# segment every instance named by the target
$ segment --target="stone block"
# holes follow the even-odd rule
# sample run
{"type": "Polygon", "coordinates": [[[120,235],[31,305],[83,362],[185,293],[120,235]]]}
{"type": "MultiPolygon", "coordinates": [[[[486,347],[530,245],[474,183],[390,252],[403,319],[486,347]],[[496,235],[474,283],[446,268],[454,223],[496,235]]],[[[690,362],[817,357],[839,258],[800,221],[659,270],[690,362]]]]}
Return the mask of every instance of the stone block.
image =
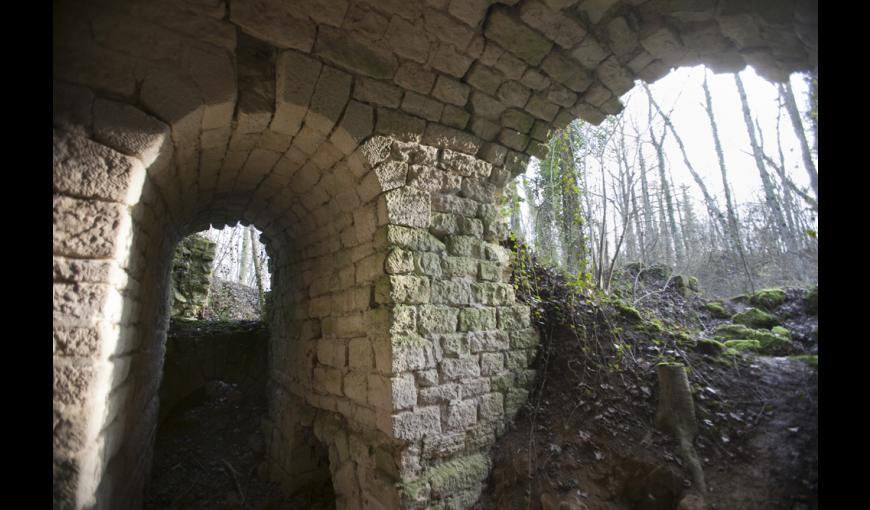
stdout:
{"type": "Polygon", "coordinates": [[[462,49],[468,47],[471,42],[475,32],[460,23],[457,23],[455,19],[434,8],[424,10],[424,20],[426,30],[433,39],[446,43],[454,44],[457,48],[462,49]]]}
{"type": "Polygon", "coordinates": [[[429,302],[430,294],[430,284],[428,278],[409,275],[393,275],[380,279],[377,283],[375,289],[375,299],[377,303],[384,304],[392,303],[401,304],[421,304],[429,302]]]}
{"type": "Polygon", "coordinates": [[[423,457],[428,459],[448,457],[463,450],[465,446],[465,440],[466,436],[464,432],[457,432],[443,434],[439,436],[432,436],[426,437],[423,441],[423,457]]]}
{"type": "Polygon", "coordinates": [[[457,329],[457,320],[460,311],[452,307],[436,305],[426,305],[419,307],[417,321],[418,331],[421,335],[426,336],[432,334],[454,333],[457,329]]]}
{"type": "Polygon", "coordinates": [[[400,57],[420,63],[425,63],[427,59],[429,51],[429,43],[421,23],[416,26],[408,21],[398,16],[392,16],[385,35],[385,40],[395,52],[400,57]]]}
{"type": "Polygon", "coordinates": [[[280,48],[291,48],[306,52],[310,51],[314,42],[316,30],[315,24],[299,14],[298,7],[279,0],[240,0],[232,4],[230,11],[230,19],[232,23],[240,27],[242,31],[262,40],[266,41],[280,48]]]}
{"type": "Polygon", "coordinates": [[[497,352],[507,350],[509,346],[509,338],[507,333],[500,331],[485,331],[481,332],[469,332],[468,335],[469,348],[471,353],[490,352],[497,352]]]}
{"type": "Polygon", "coordinates": [[[500,125],[497,123],[482,117],[478,115],[473,118],[471,125],[471,129],[473,133],[483,139],[491,142],[495,140],[500,130],[500,125]]]}
{"type": "Polygon", "coordinates": [[[477,264],[475,259],[467,257],[444,257],[441,262],[442,264],[442,272],[447,277],[457,277],[474,276],[477,264]]]}
{"type": "Polygon", "coordinates": [[[481,375],[486,376],[495,375],[501,373],[505,368],[504,354],[499,352],[491,353],[485,353],[481,353],[481,358],[480,362],[481,368],[481,375]]]}
{"type": "Polygon", "coordinates": [[[429,435],[440,434],[442,430],[440,420],[440,410],[438,406],[432,406],[419,408],[413,411],[399,413],[392,417],[392,429],[390,432],[395,439],[413,440],[417,440],[429,435]]]}
{"type": "Polygon", "coordinates": [[[504,395],[501,393],[490,393],[478,397],[479,409],[479,418],[481,422],[485,422],[502,420],[504,417],[504,395]]]}
{"type": "Polygon", "coordinates": [[[444,108],[441,119],[441,123],[452,128],[456,128],[461,130],[466,128],[471,117],[471,114],[460,108],[447,104],[444,108]]]}
{"type": "Polygon", "coordinates": [[[342,371],[334,368],[320,366],[316,366],[313,370],[313,384],[315,391],[323,392],[339,396],[342,395],[342,371]]]}
{"type": "Polygon", "coordinates": [[[560,46],[564,48],[570,48],[581,42],[587,32],[576,20],[551,9],[541,1],[524,2],[520,8],[520,17],[525,23],[551,38],[560,46]]]}
{"type": "Polygon", "coordinates": [[[414,253],[400,248],[395,248],[388,253],[385,262],[385,270],[387,274],[400,274],[413,272],[414,268],[414,253]]]}
{"type": "Polygon", "coordinates": [[[414,376],[408,372],[399,376],[391,378],[392,398],[392,402],[393,410],[402,410],[411,408],[416,406],[418,396],[414,376]]]}
{"type": "Polygon", "coordinates": [[[451,402],[447,409],[447,430],[456,431],[464,431],[471,427],[477,423],[477,400],[464,400],[451,402]]]}
{"type": "Polygon", "coordinates": [[[441,360],[440,367],[442,378],[447,381],[453,381],[467,378],[480,377],[480,367],[477,358],[446,358],[441,360]]]}
{"type": "MultiPolygon", "coordinates": [[[[140,160],[117,152],[105,146],[92,141],[66,132],[55,130],[53,140],[53,187],[55,192],[66,193],[82,198],[93,198],[131,205],[138,202],[145,177],[145,168],[140,160]]],[[[147,158],[150,150],[137,144],[135,148],[143,148],[147,158]]],[[[142,136],[147,139],[147,135],[142,136]]]]}
{"type": "Polygon", "coordinates": [[[571,56],[580,63],[587,69],[594,70],[600,62],[604,60],[609,54],[594,37],[590,35],[585,38],[575,49],[571,51],[571,56]]]}
{"type": "Polygon", "coordinates": [[[419,142],[424,132],[427,128],[425,120],[415,117],[399,111],[383,108],[379,108],[377,112],[377,117],[376,132],[395,137],[400,140],[405,141],[419,142]]]}
{"type": "Polygon", "coordinates": [[[459,313],[459,331],[484,331],[496,329],[496,310],[493,308],[474,308],[468,307],[462,309],[459,313]]]}
{"type": "Polygon", "coordinates": [[[443,111],[443,104],[428,97],[409,91],[405,93],[401,108],[404,111],[431,121],[436,122],[440,119],[443,111]]]}
{"type": "Polygon", "coordinates": [[[423,95],[428,95],[432,90],[436,79],[436,75],[422,66],[411,62],[405,62],[399,68],[394,78],[395,83],[406,89],[417,92],[423,95]]]}
{"type": "Polygon", "coordinates": [[[428,192],[406,186],[385,192],[379,202],[379,211],[384,211],[386,220],[391,224],[412,227],[425,228],[429,227],[431,207],[430,196],[428,192]]]}
{"type": "Polygon", "coordinates": [[[510,349],[529,349],[536,348],[539,341],[539,337],[535,329],[531,328],[517,330],[509,332],[510,338],[510,349]]]}
{"type": "Polygon", "coordinates": [[[437,124],[428,124],[426,128],[422,141],[424,144],[436,147],[450,149],[473,155],[477,153],[482,142],[477,138],[465,132],[437,124]]]}
{"type": "Polygon", "coordinates": [[[496,42],[503,48],[513,53],[531,65],[538,65],[554,44],[551,41],[542,36],[525,24],[508,8],[497,6],[492,9],[488,17],[484,31],[484,35],[489,39],[496,42]]]}
{"type": "Polygon", "coordinates": [[[393,85],[379,81],[364,77],[358,77],[355,81],[353,97],[359,101],[389,108],[398,108],[400,104],[403,91],[402,89],[393,85]]]}
{"type": "Polygon", "coordinates": [[[429,64],[432,68],[456,78],[462,78],[468,70],[474,59],[460,52],[451,44],[441,42],[438,47],[429,60],[429,64]]]}
{"type": "Polygon", "coordinates": [[[467,103],[470,91],[470,87],[462,82],[447,77],[443,75],[439,75],[432,91],[433,97],[447,103],[461,107],[467,103]]]}
{"type": "Polygon", "coordinates": [[[130,221],[123,205],[108,202],[79,200],[55,194],[53,201],[53,253],[57,255],[92,258],[113,258],[119,250],[123,240],[121,236],[130,221]]]}
{"type": "Polygon", "coordinates": [[[347,156],[351,154],[361,142],[367,138],[372,132],[373,128],[373,109],[368,105],[354,101],[350,101],[345,111],[338,128],[334,132],[330,138],[330,142],[343,154],[347,156]]]}
{"type": "Polygon", "coordinates": [[[315,54],[336,65],[352,71],[361,75],[379,79],[390,79],[395,73],[398,65],[396,58],[388,48],[382,46],[360,38],[354,34],[349,34],[345,31],[325,26],[318,27],[317,40],[314,47],[315,54]]]}
{"type": "Polygon", "coordinates": [[[307,112],[322,66],[319,62],[307,56],[288,50],[280,55],[277,63],[276,110],[271,125],[273,131],[291,136],[295,136],[299,130],[307,112]]]}
{"type": "Polygon", "coordinates": [[[472,304],[474,298],[470,283],[462,280],[436,280],[432,282],[431,296],[433,304],[464,305],[472,304]]]}
{"type": "Polygon", "coordinates": [[[419,390],[419,399],[421,405],[438,405],[461,399],[461,392],[460,385],[456,383],[449,383],[423,388],[419,390]]]}

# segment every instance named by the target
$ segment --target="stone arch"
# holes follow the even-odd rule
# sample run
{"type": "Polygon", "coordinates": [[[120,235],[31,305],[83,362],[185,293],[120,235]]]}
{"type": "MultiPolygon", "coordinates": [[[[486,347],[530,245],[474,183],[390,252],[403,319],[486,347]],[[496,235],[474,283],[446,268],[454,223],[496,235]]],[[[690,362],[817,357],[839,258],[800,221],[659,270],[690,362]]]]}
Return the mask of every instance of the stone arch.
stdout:
{"type": "Polygon", "coordinates": [[[516,305],[507,278],[510,256],[497,245],[506,232],[493,203],[504,183],[524,169],[530,155],[543,155],[548,134],[578,117],[596,124],[622,108],[617,98],[639,79],[653,82],[675,66],[702,63],[727,72],[751,64],[765,77],[780,80],[790,71],[817,68],[816,2],[809,1],[745,2],[733,0],[534,0],[402,2],[314,1],[236,0],[232,2],[70,1],[55,4],[54,173],[54,500],[57,508],[137,508],[148,469],[165,326],[168,261],[175,243],[187,233],[238,219],[259,226],[269,251],[276,288],[271,342],[270,449],[278,479],[299,427],[309,427],[327,445],[340,504],[346,507],[422,508],[433,503],[466,508],[475,500],[490,463],[486,451],[525,399],[536,338],[526,307],[516,305]]]}

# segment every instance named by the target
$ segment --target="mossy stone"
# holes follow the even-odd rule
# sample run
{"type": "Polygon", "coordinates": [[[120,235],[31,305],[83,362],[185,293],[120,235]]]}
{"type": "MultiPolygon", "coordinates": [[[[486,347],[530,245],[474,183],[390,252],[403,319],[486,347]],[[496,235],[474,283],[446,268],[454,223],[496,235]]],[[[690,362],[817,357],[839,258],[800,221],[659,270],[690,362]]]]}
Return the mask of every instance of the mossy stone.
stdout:
{"type": "Polygon", "coordinates": [[[728,318],[728,315],[722,303],[715,301],[704,304],[704,308],[711,313],[713,317],[718,318],[728,318]]]}
{"type": "Polygon", "coordinates": [[[723,324],[717,327],[714,331],[714,336],[718,338],[723,338],[727,340],[745,338],[752,338],[754,330],[751,329],[742,324],[733,324],[729,323],[727,324],[723,324]]]}
{"type": "Polygon", "coordinates": [[[761,344],[759,341],[750,339],[737,339],[724,342],[725,347],[732,350],[737,351],[756,351],[756,352],[761,350],[761,344]]]}
{"type": "Polygon", "coordinates": [[[818,285],[810,289],[804,301],[804,307],[807,313],[814,315],[818,315],[818,285]]]}
{"type": "Polygon", "coordinates": [[[643,317],[637,309],[627,304],[622,301],[617,299],[613,301],[613,305],[619,312],[623,317],[631,323],[639,323],[643,321],[643,317]]]}
{"type": "Polygon", "coordinates": [[[742,324],[751,328],[769,328],[778,325],[778,320],[774,316],[756,308],[749,308],[743,312],[735,314],[731,319],[734,323],[742,324]]]}
{"type": "Polygon", "coordinates": [[[726,345],[714,339],[700,338],[695,345],[694,350],[700,353],[715,356],[721,354],[726,349],[726,345]]]}
{"type": "Polygon", "coordinates": [[[788,338],[790,338],[790,333],[788,329],[784,327],[780,326],[774,326],[774,327],[770,329],[773,334],[788,338]]]}
{"type": "Polygon", "coordinates": [[[749,296],[749,302],[753,305],[766,310],[772,310],[781,305],[785,300],[786,296],[784,290],[777,288],[761,289],[749,296]]]}

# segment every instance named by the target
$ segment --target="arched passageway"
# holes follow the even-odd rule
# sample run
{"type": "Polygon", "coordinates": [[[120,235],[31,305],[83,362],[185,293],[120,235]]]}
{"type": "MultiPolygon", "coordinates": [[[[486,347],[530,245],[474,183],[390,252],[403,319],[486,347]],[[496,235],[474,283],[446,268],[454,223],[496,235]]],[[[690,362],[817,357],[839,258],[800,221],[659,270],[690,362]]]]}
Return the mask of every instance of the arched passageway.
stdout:
{"type": "Polygon", "coordinates": [[[293,453],[301,427],[310,427],[328,448],[338,508],[422,508],[434,504],[463,509],[475,500],[490,463],[487,450],[524,401],[536,339],[525,307],[517,305],[505,278],[509,256],[497,243],[506,234],[494,202],[503,184],[524,169],[529,156],[543,153],[549,133],[578,117],[596,123],[621,109],[618,97],[639,80],[654,81],[674,66],[702,63],[727,72],[751,64],[765,76],[778,80],[791,71],[817,68],[817,8],[814,2],[548,0],[458,1],[330,1],[288,3],[275,0],[156,2],[55,2],[53,225],[54,253],[54,499],[56,508],[138,508],[151,463],[167,320],[167,281],[172,248],[185,234],[241,219],[260,228],[272,262],[274,305],[269,321],[269,475],[286,484],[294,483],[293,453]]]}

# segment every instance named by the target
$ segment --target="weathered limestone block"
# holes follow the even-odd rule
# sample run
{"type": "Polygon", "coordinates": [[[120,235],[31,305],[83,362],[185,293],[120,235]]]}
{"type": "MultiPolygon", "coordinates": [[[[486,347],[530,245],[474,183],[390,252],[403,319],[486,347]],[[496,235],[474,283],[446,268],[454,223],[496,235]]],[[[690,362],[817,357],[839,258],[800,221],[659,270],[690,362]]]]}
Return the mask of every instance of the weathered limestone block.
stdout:
{"type": "Polygon", "coordinates": [[[384,194],[382,199],[379,203],[379,216],[394,225],[423,228],[428,227],[431,213],[430,196],[428,192],[406,186],[392,190],[384,194]]]}
{"type": "Polygon", "coordinates": [[[232,4],[230,14],[230,20],[252,36],[265,40],[280,48],[291,48],[306,52],[310,51],[314,42],[316,27],[301,14],[295,6],[276,0],[241,0],[232,4]]]}
{"type": "Polygon", "coordinates": [[[484,32],[487,38],[494,41],[507,50],[513,53],[531,65],[538,65],[554,44],[536,32],[526,25],[509,9],[500,6],[492,9],[488,18],[484,32]]]}
{"type": "Polygon", "coordinates": [[[95,198],[125,204],[133,204],[138,201],[145,178],[145,168],[140,160],[117,152],[105,146],[75,135],[56,130],[53,139],[53,186],[55,191],[81,198],[95,198]]]}
{"type": "Polygon", "coordinates": [[[392,77],[397,67],[397,60],[390,50],[385,47],[368,42],[331,27],[319,27],[314,52],[326,60],[340,67],[368,77],[379,79],[388,79],[392,77]]]}
{"type": "Polygon", "coordinates": [[[59,255],[92,258],[113,258],[120,248],[122,233],[129,219],[122,205],[108,202],[79,200],[55,194],[53,201],[53,243],[54,253],[59,255]]]}

